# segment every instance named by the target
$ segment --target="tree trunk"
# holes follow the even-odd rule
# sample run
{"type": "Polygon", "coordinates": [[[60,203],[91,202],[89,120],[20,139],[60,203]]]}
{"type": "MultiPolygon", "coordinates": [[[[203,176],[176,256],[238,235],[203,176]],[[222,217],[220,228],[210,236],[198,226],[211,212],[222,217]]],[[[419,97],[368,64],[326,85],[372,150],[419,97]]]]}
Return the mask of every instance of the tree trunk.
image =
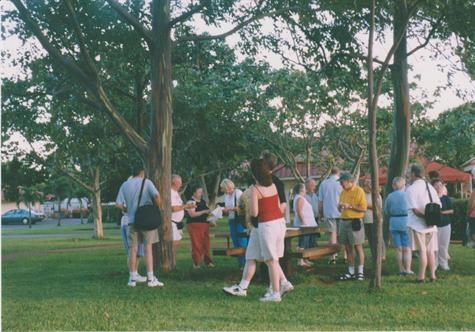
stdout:
{"type": "Polygon", "coordinates": [[[94,187],[93,198],[94,220],[94,238],[99,239],[103,239],[104,237],[102,217],[101,195],[100,182],[100,170],[97,166],[94,170],[94,187]]]}
{"type": "Polygon", "coordinates": [[[306,150],[306,177],[308,180],[311,176],[311,147],[309,143],[307,143],[306,150]]]}
{"type": "Polygon", "coordinates": [[[31,209],[31,203],[28,203],[29,217],[28,225],[30,229],[32,228],[32,224],[31,209]]]}
{"type": "Polygon", "coordinates": [[[376,142],[377,126],[376,117],[377,103],[378,95],[374,96],[373,48],[374,29],[375,19],[375,0],[372,0],[371,4],[370,29],[368,47],[368,57],[367,61],[368,67],[368,117],[369,139],[369,148],[370,166],[372,185],[372,192],[371,192],[373,204],[373,217],[375,228],[376,238],[375,236],[376,255],[373,259],[373,265],[374,269],[373,276],[370,283],[370,287],[376,289],[381,288],[382,260],[382,215],[378,204],[379,186],[379,171],[376,142]]]}
{"type": "Polygon", "coordinates": [[[62,202],[61,197],[58,196],[58,221],[57,226],[61,226],[61,200],[62,202]]]}
{"type": "Polygon", "coordinates": [[[207,193],[209,194],[209,206],[210,208],[214,208],[216,204],[216,200],[220,189],[221,176],[222,172],[220,171],[218,172],[217,172],[213,186],[213,189],[211,193],[207,193]]]}
{"type": "MultiPolygon", "coordinates": [[[[391,68],[393,89],[394,91],[394,103],[395,107],[393,119],[393,128],[389,166],[387,177],[387,182],[385,188],[385,197],[392,191],[392,181],[395,176],[403,176],[408,166],[410,141],[410,121],[411,115],[409,97],[408,68],[407,59],[407,39],[405,31],[406,29],[405,23],[408,19],[408,11],[405,0],[396,0],[395,5],[393,34],[395,42],[403,33],[401,41],[395,51],[394,56],[394,62],[391,68]]],[[[385,222],[384,237],[387,243],[389,235],[389,223],[385,222]]]]}
{"type": "Polygon", "coordinates": [[[81,197],[80,200],[80,223],[83,224],[83,202],[81,197]]]}
{"type": "Polygon", "coordinates": [[[171,72],[172,68],[171,59],[171,41],[169,24],[170,18],[170,5],[169,0],[152,0],[152,34],[153,42],[151,46],[151,83],[152,87],[151,96],[152,117],[151,122],[152,126],[150,142],[150,149],[147,157],[148,171],[149,176],[159,189],[161,197],[162,224],[159,230],[160,237],[159,248],[155,248],[154,252],[160,255],[155,255],[155,261],[163,272],[169,272],[172,267],[172,259],[173,255],[172,248],[171,210],[169,207],[171,203],[171,160],[172,138],[172,99],[171,72]]]}
{"type": "Polygon", "coordinates": [[[352,173],[355,179],[358,181],[360,177],[361,167],[362,162],[366,151],[363,148],[360,152],[359,156],[354,165],[352,169],[352,173]]]}

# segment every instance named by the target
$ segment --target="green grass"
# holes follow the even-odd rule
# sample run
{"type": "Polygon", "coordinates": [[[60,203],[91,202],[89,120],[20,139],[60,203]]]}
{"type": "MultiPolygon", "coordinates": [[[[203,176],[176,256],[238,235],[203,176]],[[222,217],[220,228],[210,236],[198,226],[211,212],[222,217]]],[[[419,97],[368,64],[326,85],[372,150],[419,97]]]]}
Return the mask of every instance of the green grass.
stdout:
{"type": "MultiPolygon", "coordinates": [[[[475,286],[475,252],[459,245],[451,245],[451,273],[439,274],[439,282],[421,285],[410,282],[416,278],[397,277],[392,249],[384,268],[383,290],[376,292],[368,292],[368,282],[334,282],[334,277],[345,270],[343,265],[328,267],[325,260],[319,260],[315,270],[298,272],[290,278],[296,289],[284,298],[280,304],[259,303],[258,298],[265,292],[266,284],[259,283],[257,275],[245,298],[234,298],[223,294],[222,287],[240,279],[240,273],[233,258],[216,257],[216,269],[192,270],[188,238],[184,239],[178,255],[178,269],[168,275],[158,275],[165,284],[164,289],[150,289],[141,285],[133,289],[127,288],[126,258],[122,248],[118,228],[106,231],[107,239],[101,242],[88,238],[12,238],[2,240],[2,330],[243,330],[464,330],[473,329],[475,286]]],[[[212,239],[212,246],[219,246],[217,239],[212,239]]],[[[417,270],[417,260],[413,267],[417,270]]]]}

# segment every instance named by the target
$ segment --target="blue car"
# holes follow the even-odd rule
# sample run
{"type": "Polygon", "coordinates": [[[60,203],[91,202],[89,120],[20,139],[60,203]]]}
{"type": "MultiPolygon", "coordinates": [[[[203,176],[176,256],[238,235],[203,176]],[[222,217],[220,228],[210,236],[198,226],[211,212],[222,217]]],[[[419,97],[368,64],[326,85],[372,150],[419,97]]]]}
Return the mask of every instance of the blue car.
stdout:
{"type": "MultiPolygon", "coordinates": [[[[24,209],[15,209],[7,212],[3,214],[1,220],[2,224],[9,224],[18,223],[26,225],[28,225],[29,217],[29,211],[24,209]]],[[[32,211],[31,216],[32,220],[32,224],[36,224],[35,223],[43,220],[44,216],[40,215],[35,212],[32,211]]]]}

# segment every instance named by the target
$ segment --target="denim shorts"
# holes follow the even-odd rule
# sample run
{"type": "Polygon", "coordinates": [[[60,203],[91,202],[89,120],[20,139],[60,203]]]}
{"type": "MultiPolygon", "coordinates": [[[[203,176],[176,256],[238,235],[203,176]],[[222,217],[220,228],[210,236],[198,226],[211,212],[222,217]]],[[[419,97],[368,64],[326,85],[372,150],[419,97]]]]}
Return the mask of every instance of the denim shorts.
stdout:
{"type": "Polygon", "coordinates": [[[394,245],[396,248],[405,247],[411,247],[408,231],[398,231],[392,230],[391,233],[393,240],[394,245]]]}

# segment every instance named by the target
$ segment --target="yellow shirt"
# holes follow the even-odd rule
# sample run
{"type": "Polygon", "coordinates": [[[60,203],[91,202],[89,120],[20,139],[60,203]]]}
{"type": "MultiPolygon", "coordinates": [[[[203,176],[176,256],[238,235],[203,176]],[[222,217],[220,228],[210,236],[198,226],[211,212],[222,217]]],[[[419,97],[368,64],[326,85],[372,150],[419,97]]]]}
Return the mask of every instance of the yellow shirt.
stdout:
{"type": "MultiPolygon", "coordinates": [[[[367,209],[367,203],[364,190],[360,187],[354,184],[351,189],[347,190],[345,189],[341,192],[340,197],[340,203],[345,203],[350,205],[353,207],[357,207],[363,209],[367,209]]],[[[341,219],[345,219],[364,218],[364,212],[360,212],[352,209],[342,209],[341,214],[341,219]]]]}

